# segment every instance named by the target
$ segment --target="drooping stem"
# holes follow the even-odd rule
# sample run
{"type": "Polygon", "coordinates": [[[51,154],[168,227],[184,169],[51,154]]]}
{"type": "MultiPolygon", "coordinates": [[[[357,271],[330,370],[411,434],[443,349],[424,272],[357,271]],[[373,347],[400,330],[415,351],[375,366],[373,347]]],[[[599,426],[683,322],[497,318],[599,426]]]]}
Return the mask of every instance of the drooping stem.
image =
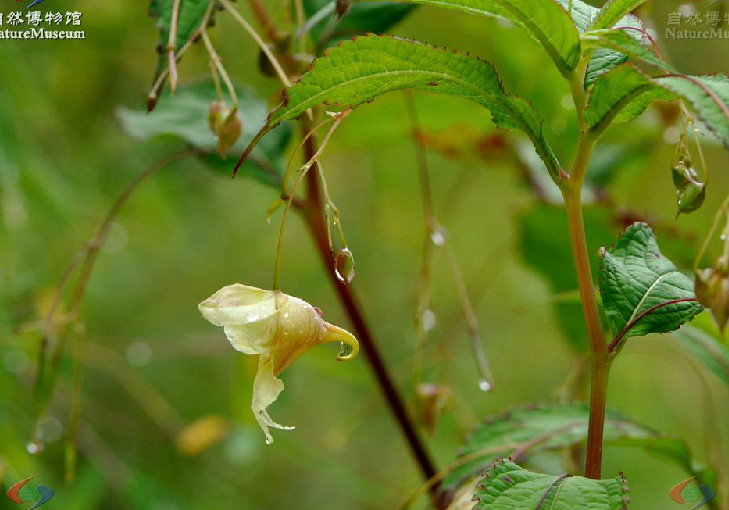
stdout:
{"type": "MultiPolygon", "coordinates": [[[[351,322],[364,354],[382,393],[401,430],[422,473],[426,481],[436,475],[437,470],[418,434],[415,425],[407,412],[406,407],[384,363],[352,288],[346,283],[337,278],[332,266],[332,260],[327,235],[318,171],[310,171],[307,175],[308,193],[307,204],[302,209],[303,216],[314,241],[327,274],[335,289],[338,297],[351,322]]],[[[429,487],[434,506],[442,510],[447,506],[447,497],[440,492],[440,484],[436,483],[429,487]]],[[[307,162],[317,153],[314,137],[310,136],[304,144],[304,157],[307,162]]],[[[305,116],[302,120],[303,131],[305,135],[310,132],[309,120],[305,116]]]]}
{"type": "Polygon", "coordinates": [[[230,77],[224,67],[221,60],[214,47],[206,31],[202,31],[202,39],[209,54],[213,69],[213,79],[219,92],[219,85],[216,72],[219,74],[226,86],[231,100],[232,109],[230,115],[234,115],[238,108],[238,97],[230,77]]]}
{"type": "Polygon", "coordinates": [[[99,251],[103,245],[120,211],[140,184],[163,168],[193,153],[191,150],[183,150],[162,159],[138,175],[125,189],[112,206],[94,237],[72,261],[66,271],[53,299],[53,304],[45,319],[44,337],[40,344],[38,378],[36,382],[37,399],[36,424],[33,441],[36,441],[37,424],[45,417],[50,402],[66,344],[70,337],[74,352],[74,399],[72,406],[67,443],[67,452],[74,451],[69,456],[67,476],[71,476],[74,466],[75,446],[80,416],[80,399],[81,383],[79,361],[81,354],[78,342],[78,334],[75,327],[80,316],[80,312],[89,279],[93,270],[99,251]],[[61,299],[65,285],[69,282],[71,271],[79,264],[81,257],[83,261],[71,300],[68,317],[55,329],[54,317],[61,299]],[[55,337],[55,343],[50,354],[50,360],[46,361],[50,337],[55,337]]]}
{"type": "MultiPolygon", "coordinates": [[[[176,53],[174,60],[175,64],[180,60],[183,55],[200,36],[205,31],[208,26],[215,3],[214,1],[210,1],[206,12],[202,22],[194,33],[176,53]]],[[[157,77],[147,97],[147,108],[149,113],[153,110],[158,100],[161,87],[170,74],[171,70],[169,64],[157,77]]]]}
{"type": "Polygon", "coordinates": [[[172,15],[170,23],[169,33],[167,46],[169,78],[170,82],[170,90],[173,94],[176,89],[178,78],[176,63],[176,45],[180,5],[180,0],[174,0],[172,8],[172,15]]]}
{"type": "Polygon", "coordinates": [[[580,136],[578,151],[568,184],[563,194],[566,206],[572,252],[589,340],[591,355],[591,392],[586,467],[585,474],[588,478],[599,479],[601,474],[604,423],[610,360],[598,308],[589,259],[583,217],[581,194],[588,163],[595,143],[594,139],[583,131],[580,136]]]}
{"type": "Polygon", "coordinates": [[[292,84],[280,63],[269,47],[255,30],[231,4],[226,0],[220,0],[221,4],[246,31],[254,40],[269,60],[282,83],[289,88],[293,85],[292,84]]]}
{"type": "Polygon", "coordinates": [[[423,315],[429,309],[431,296],[430,289],[430,280],[432,276],[433,250],[435,244],[441,245],[453,279],[467,326],[467,330],[479,378],[479,387],[485,391],[493,387],[493,376],[481,340],[479,323],[459,266],[447,236],[441,232],[434,210],[428,165],[425,147],[421,138],[421,126],[415,102],[411,90],[406,90],[404,95],[411,122],[411,135],[415,145],[416,157],[426,229],[418,288],[418,295],[416,311],[416,320],[417,342],[414,369],[414,383],[418,383],[421,377],[422,363],[426,334],[423,322],[423,315]]]}

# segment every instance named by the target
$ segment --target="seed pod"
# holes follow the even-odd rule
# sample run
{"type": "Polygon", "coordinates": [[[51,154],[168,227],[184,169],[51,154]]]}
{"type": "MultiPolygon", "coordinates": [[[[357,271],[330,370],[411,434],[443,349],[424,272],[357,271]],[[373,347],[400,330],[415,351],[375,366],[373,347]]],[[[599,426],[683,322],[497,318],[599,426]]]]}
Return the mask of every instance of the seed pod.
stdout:
{"type": "Polygon", "coordinates": [[[687,214],[698,209],[703,205],[705,198],[705,184],[695,181],[690,183],[681,190],[677,191],[677,197],[678,211],[677,216],[682,213],[687,214]]]}
{"type": "Polygon", "coordinates": [[[677,150],[677,155],[672,167],[672,180],[677,192],[677,204],[678,206],[677,217],[682,213],[687,214],[696,210],[702,206],[705,199],[705,183],[701,182],[695,170],[693,169],[691,156],[688,147],[682,137],[679,143],[677,150]]]}
{"type": "Polygon", "coordinates": [[[214,133],[217,134],[221,116],[221,112],[225,109],[225,104],[219,101],[215,101],[210,103],[209,110],[208,121],[210,130],[214,133]]]}
{"type": "Polygon", "coordinates": [[[723,336],[729,317],[729,277],[728,272],[729,264],[726,258],[720,257],[713,268],[698,270],[695,275],[695,289],[696,297],[703,306],[710,309],[710,313],[718,328],[723,336]]]}
{"type": "Polygon", "coordinates": [[[218,151],[221,157],[225,158],[227,153],[240,137],[243,131],[243,125],[240,116],[235,112],[231,112],[224,120],[218,134],[218,151]]]}
{"type": "Polygon", "coordinates": [[[436,428],[439,417],[444,413],[451,404],[453,396],[452,390],[448,387],[443,385],[428,383],[422,383],[417,386],[416,396],[417,398],[417,417],[427,431],[431,435],[435,433],[436,428]]]}
{"type": "Polygon", "coordinates": [[[219,101],[215,101],[210,104],[208,119],[210,129],[216,136],[218,144],[218,151],[221,157],[225,158],[228,152],[242,134],[243,130],[243,125],[240,117],[237,112],[227,107],[225,103],[219,101]]]}
{"type": "Polygon", "coordinates": [[[695,175],[695,171],[691,167],[686,164],[685,160],[680,160],[676,162],[672,168],[672,180],[674,185],[677,190],[681,189],[690,183],[691,181],[692,174],[695,175]]]}

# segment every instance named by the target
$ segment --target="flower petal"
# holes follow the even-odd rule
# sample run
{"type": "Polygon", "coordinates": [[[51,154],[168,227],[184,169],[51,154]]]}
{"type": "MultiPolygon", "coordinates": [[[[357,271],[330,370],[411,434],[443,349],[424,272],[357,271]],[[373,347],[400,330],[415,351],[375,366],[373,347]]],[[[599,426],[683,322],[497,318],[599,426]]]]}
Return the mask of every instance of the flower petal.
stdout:
{"type": "Polygon", "coordinates": [[[197,306],[204,317],[214,325],[223,326],[227,337],[235,349],[247,354],[269,355],[269,346],[278,326],[278,318],[276,304],[276,293],[240,284],[234,284],[223,288],[197,306]]]}
{"type": "Polygon", "coordinates": [[[273,375],[273,365],[268,357],[261,356],[259,360],[259,367],[254,381],[253,390],[252,406],[251,407],[255,417],[263,431],[266,437],[266,443],[271,444],[273,440],[268,427],[271,427],[286,430],[293,430],[294,427],[283,426],[270,418],[267,411],[267,407],[277,400],[278,396],[284,389],[284,383],[273,375]]]}

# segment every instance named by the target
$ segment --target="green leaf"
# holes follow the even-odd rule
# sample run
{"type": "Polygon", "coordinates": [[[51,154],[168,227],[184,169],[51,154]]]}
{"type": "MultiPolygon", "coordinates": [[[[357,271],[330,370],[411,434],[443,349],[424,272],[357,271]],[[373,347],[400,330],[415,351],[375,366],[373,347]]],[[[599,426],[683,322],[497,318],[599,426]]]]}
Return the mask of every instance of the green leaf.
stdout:
{"type": "Polygon", "coordinates": [[[643,38],[639,39],[628,33],[628,30],[600,30],[583,33],[581,37],[584,48],[602,48],[612,50],[629,58],[638,61],[651,65],[668,72],[679,74],[675,68],[660,58],[653,52],[651,47],[643,44],[643,38]]]}
{"type": "MultiPolygon", "coordinates": [[[[178,20],[175,47],[178,50],[192,38],[197,30],[205,23],[205,19],[211,0],[179,0],[178,20]]],[[[157,72],[157,76],[167,65],[166,49],[169,42],[170,28],[175,0],[152,0],[150,6],[150,14],[158,19],[156,25],[160,32],[159,44],[161,49],[157,72]]]]}
{"type": "Polygon", "coordinates": [[[570,475],[556,476],[541,474],[528,471],[509,460],[502,459],[491,465],[484,474],[473,498],[477,501],[473,509],[482,510],[589,510],[626,510],[629,501],[627,480],[621,475],[613,479],[596,480],[570,475]]]}
{"type": "Polygon", "coordinates": [[[600,291],[605,312],[613,334],[624,339],[633,336],[669,332],[677,329],[701,311],[702,307],[695,299],[692,280],[678,271],[673,263],[661,254],[656,240],[650,227],[643,223],[637,223],[628,228],[610,251],[603,250],[600,271],[600,291]],[[693,301],[671,302],[687,298],[693,301]]]}
{"type": "MultiPolygon", "coordinates": [[[[524,99],[506,94],[493,67],[480,59],[415,42],[387,36],[365,36],[343,44],[328,51],[325,56],[316,60],[311,68],[294,86],[287,90],[284,103],[270,114],[268,123],[254,139],[249,149],[271,129],[283,121],[296,118],[310,108],[322,103],[343,108],[353,108],[388,92],[406,89],[420,90],[474,101],[490,110],[495,125],[504,129],[520,128],[530,138],[555,181],[561,180],[561,169],[555,155],[543,136],[541,118],[532,105],[524,99]]],[[[248,148],[240,159],[247,156],[248,148]]]]}
{"type": "Polygon", "coordinates": [[[688,102],[699,118],[713,134],[719,138],[727,149],[729,149],[729,80],[725,75],[705,76],[689,76],[676,75],[660,77],[655,79],[656,84],[680,96],[688,102]]]}
{"type": "Polygon", "coordinates": [[[599,132],[605,129],[610,122],[628,122],[641,114],[650,103],[656,100],[673,100],[680,97],[688,102],[699,118],[716,137],[729,149],[729,79],[722,75],[712,76],[697,76],[675,75],[651,78],[631,65],[622,65],[601,76],[596,82],[591,92],[589,106],[585,113],[585,120],[592,129],[599,132]]]}
{"type": "MultiPolygon", "coordinates": [[[[124,107],[118,107],[116,112],[123,129],[130,135],[136,138],[145,139],[164,137],[180,139],[199,152],[202,158],[214,169],[229,173],[233,165],[234,157],[241,152],[252,139],[252,135],[265,124],[267,113],[266,103],[249,88],[237,85],[238,103],[238,112],[243,122],[243,135],[227,154],[233,158],[223,159],[218,156],[216,139],[208,124],[208,111],[211,102],[218,99],[214,86],[207,82],[188,86],[180,87],[174,95],[166,91],[160,99],[157,108],[151,113],[141,110],[134,110],[124,107]]],[[[289,126],[281,126],[256,148],[244,169],[251,176],[268,184],[277,185],[281,180],[277,177],[282,173],[281,164],[281,156],[290,139],[291,132],[289,126]]]]}
{"type": "Polygon", "coordinates": [[[410,5],[400,5],[389,2],[371,1],[373,2],[354,2],[346,13],[337,24],[333,39],[338,41],[358,35],[363,35],[367,33],[384,33],[402,20],[418,6],[410,5]]]}
{"type": "MultiPolygon", "coordinates": [[[[588,66],[585,78],[585,88],[589,87],[600,75],[621,64],[627,61],[628,57],[622,53],[609,49],[597,49],[594,53],[588,66]]],[[[555,0],[567,10],[572,3],[571,16],[577,29],[580,34],[587,32],[598,15],[601,10],[579,0],[555,0]]],[[[636,17],[631,15],[627,15],[617,21],[616,26],[621,27],[631,27],[635,29],[644,30],[643,23],[636,17]]],[[[641,33],[635,30],[636,34],[641,33]]],[[[635,36],[640,40],[640,36],[635,36]]],[[[583,45],[583,51],[586,49],[583,45]]]]}
{"type": "Polygon", "coordinates": [[[579,35],[564,7],[554,0],[397,0],[461,11],[470,14],[500,17],[511,21],[521,28],[527,30],[531,36],[541,44],[555,63],[562,74],[566,75],[576,67],[580,57],[580,46],[579,35]]]}
{"type": "MultiPolygon", "coordinates": [[[[547,451],[557,451],[573,446],[586,444],[589,418],[589,405],[581,403],[545,405],[514,409],[488,419],[468,436],[465,446],[459,451],[456,463],[461,463],[444,480],[444,484],[449,487],[456,486],[482,470],[497,458],[515,455],[518,462],[523,462],[532,456],[547,451]]],[[[662,444],[665,451],[672,447],[677,454],[672,457],[685,467],[685,444],[683,450],[674,446],[675,439],[662,437],[654,430],[629,420],[613,410],[607,410],[604,437],[605,444],[654,448],[662,444]],[[662,440],[672,442],[663,444],[662,440]],[[627,439],[633,440],[628,444],[627,439]]]]}
{"type": "Polygon", "coordinates": [[[621,19],[646,1],[647,0],[608,0],[600,10],[590,26],[590,30],[608,29],[612,27],[621,19]]]}
{"type": "Polygon", "coordinates": [[[308,20],[318,13],[327,13],[311,28],[310,33],[316,44],[318,56],[326,48],[357,35],[363,35],[367,33],[384,33],[397,24],[410,14],[418,6],[379,1],[355,1],[342,18],[338,19],[334,6],[336,0],[305,0],[303,3],[306,16],[308,20]]]}
{"type": "Polygon", "coordinates": [[[581,0],[555,0],[566,11],[568,11],[575,26],[580,33],[586,31],[599,11],[599,9],[588,4],[581,0]]]}
{"type": "Polygon", "coordinates": [[[597,132],[601,132],[613,121],[618,123],[629,122],[641,114],[651,102],[657,99],[670,100],[676,98],[673,94],[655,85],[652,79],[632,65],[624,64],[613,69],[598,78],[590,93],[588,108],[584,112],[585,121],[591,129],[597,132]]]}
{"type": "Polygon", "coordinates": [[[671,338],[678,343],[699,361],[710,371],[724,384],[729,386],[729,349],[725,344],[703,331],[690,325],[686,325],[677,331],[671,334],[671,338]]]}

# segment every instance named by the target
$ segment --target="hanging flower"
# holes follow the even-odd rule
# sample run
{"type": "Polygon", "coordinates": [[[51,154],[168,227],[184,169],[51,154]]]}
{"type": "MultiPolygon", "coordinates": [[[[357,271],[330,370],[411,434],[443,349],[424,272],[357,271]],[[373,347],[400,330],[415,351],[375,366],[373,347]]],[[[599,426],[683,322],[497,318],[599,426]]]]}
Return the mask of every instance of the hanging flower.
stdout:
{"type": "Polygon", "coordinates": [[[240,284],[233,284],[223,288],[197,306],[203,316],[214,325],[223,327],[228,340],[235,349],[246,354],[259,355],[259,364],[253,387],[252,410],[266,437],[266,441],[269,445],[273,441],[268,427],[290,430],[294,428],[281,425],[270,418],[266,409],[278,398],[285,384],[277,377],[305,352],[320,344],[331,342],[341,342],[343,349],[337,359],[343,361],[353,359],[360,349],[356,338],[347,331],[324,321],[319,310],[302,300],[277,291],[269,291],[240,284]]]}

